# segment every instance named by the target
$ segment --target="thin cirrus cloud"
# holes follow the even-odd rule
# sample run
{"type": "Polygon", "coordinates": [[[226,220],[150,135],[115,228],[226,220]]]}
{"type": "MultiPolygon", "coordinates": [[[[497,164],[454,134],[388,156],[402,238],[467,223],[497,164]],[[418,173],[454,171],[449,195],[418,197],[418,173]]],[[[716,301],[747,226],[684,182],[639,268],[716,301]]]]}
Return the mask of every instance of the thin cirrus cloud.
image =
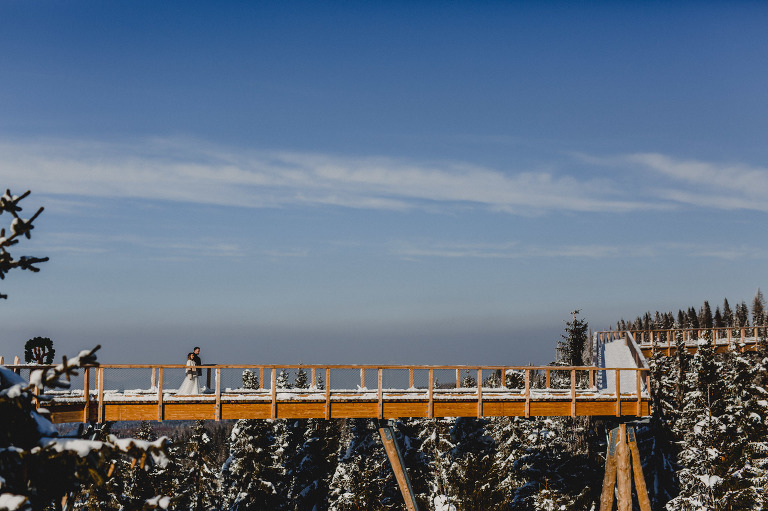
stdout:
{"type": "Polygon", "coordinates": [[[293,152],[239,151],[197,143],[161,140],[129,145],[48,140],[36,142],[0,142],[0,177],[12,186],[34,189],[37,194],[74,197],[83,196],[139,198],[247,207],[285,207],[293,205],[325,205],[384,210],[432,209],[449,210],[459,207],[477,207],[516,214],[537,214],[549,211],[603,212],[622,212],[659,208],[657,203],[621,199],[620,186],[606,179],[559,176],[546,172],[505,172],[460,162],[423,163],[383,157],[349,157],[293,152]]]}
{"type": "Polygon", "coordinates": [[[623,169],[640,169],[668,179],[662,185],[647,189],[647,194],[672,203],[715,209],[733,210],[738,209],[761,211],[768,211],[768,203],[765,199],[768,194],[768,169],[741,164],[717,163],[688,159],[680,159],[657,153],[633,153],[611,157],[597,157],[585,155],[577,155],[581,160],[592,164],[623,169]]]}

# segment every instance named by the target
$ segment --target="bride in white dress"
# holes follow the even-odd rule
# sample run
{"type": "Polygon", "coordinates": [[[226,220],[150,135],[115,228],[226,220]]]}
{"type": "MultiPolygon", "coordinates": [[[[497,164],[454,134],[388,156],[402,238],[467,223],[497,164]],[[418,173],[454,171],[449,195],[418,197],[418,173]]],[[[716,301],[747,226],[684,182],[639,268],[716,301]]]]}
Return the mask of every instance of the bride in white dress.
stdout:
{"type": "Polygon", "coordinates": [[[198,380],[197,371],[195,368],[194,353],[189,353],[187,359],[186,364],[187,366],[184,380],[177,392],[177,395],[189,395],[200,394],[200,389],[198,380]]]}

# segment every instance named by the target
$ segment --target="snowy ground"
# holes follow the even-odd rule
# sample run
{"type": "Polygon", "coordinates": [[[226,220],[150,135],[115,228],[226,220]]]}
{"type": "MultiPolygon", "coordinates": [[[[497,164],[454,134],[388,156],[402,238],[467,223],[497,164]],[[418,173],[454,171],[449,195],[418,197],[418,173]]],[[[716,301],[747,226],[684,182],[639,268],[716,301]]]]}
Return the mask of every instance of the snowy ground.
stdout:
{"type": "MultiPolygon", "coordinates": [[[[628,347],[623,340],[617,340],[600,345],[599,362],[599,367],[616,368],[636,368],[637,366],[628,347]]],[[[616,371],[601,371],[598,378],[598,387],[602,393],[615,393],[616,387],[616,371]]],[[[637,384],[636,381],[637,376],[635,371],[620,371],[620,389],[622,393],[636,393],[637,384]]]]}

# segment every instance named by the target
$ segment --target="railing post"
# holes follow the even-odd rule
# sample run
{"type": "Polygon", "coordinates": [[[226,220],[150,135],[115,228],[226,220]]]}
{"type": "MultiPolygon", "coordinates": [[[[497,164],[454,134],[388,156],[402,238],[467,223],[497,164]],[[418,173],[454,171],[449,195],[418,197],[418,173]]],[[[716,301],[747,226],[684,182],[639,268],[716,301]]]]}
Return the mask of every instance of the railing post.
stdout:
{"type": "Polygon", "coordinates": [[[159,367],[158,372],[158,379],[159,377],[158,386],[158,421],[162,421],[164,417],[163,392],[163,367],[159,367]]]}
{"type": "Polygon", "coordinates": [[[215,390],[216,394],[215,417],[215,421],[221,421],[222,415],[221,390],[221,370],[218,366],[215,370],[216,372],[215,376],[216,380],[216,386],[215,390]]]}
{"type": "Polygon", "coordinates": [[[84,403],[85,403],[83,415],[83,422],[86,423],[89,421],[90,401],[90,368],[84,366],[84,376],[83,374],[84,382],[83,386],[84,398],[84,403]]]}
{"type": "Polygon", "coordinates": [[[312,367],[311,370],[311,383],[310,387],[316,389],[317,382],[316,377],[316,368],[312,367]]]}
{"type": "Polygon", "coordinates": [[[414,387],[414,372],[413,368],[409,368],[409,389],[414,387]]]}
{"type": "Polygon", "coordinates": [[[366,388],[365,379],[365,368],[361,368],[360,371],[360,387],[362,388],[366,388]]]}
{"type": "Polygon", "coordinates": [[[434,384],[434,371],[431,367],[429,370],[428,385],[428,418],[434,418],[434,397],[433,393],[434,389],[433,390],[434,384]]]}
{"type": "Polygon", "coordinates": [[[576,416],[576,369],[572,368],[571,371],[571,416],[574,417],[576,416]]]}
{"type": "Polygon", "coordinates": [[[271,370],[271,415],[272,420],[277,418],[276,383],[277,371],[274,366],[271,370]]]}
{"type": "Polygon", "coordinates": [[[98,399],[98,409],[97,418],[99,423],[104,423],[104,382],[103,374],[104,370],[100,365],[97,370],[97,377],[98,399]]]}
{"type": "Polygon", "coordinates": [[[620,379],[621,375],[620,373],[620,369],[615,369],[615,379],[616,401],[616,416],[619,417],[621,416],[621,383],[620,379]]]}
{"type": "Polygon", "coordinates": [[[330,420],[331,416],[331,407],[330,394],[331,384],[330,380],[331,372],[330,368],[326,368],[326,379],[325,383],[326,391],[325,396],[326,400],[325,409],[325,418],[330,420]]]}
{"type": "Polygon", "coordinates": [[[156,373],[156,369],[154,366],[152,369],[151,375],[150,388],[152,389],[156,388],[157,382],[156,373]]]}
{"type": "Polygon", "coordinates": [[[550,389],[551,383],[551,371],[548,367],[547,369],[545,369],[546,389],[550,389]]]}
{"type": "Polygon", "coordinates": [[[456,371],[456,387],[457,389],[461,388],[461,372],[460,368],[457,368],[456,371]]]}
{"type": "Polygon", "coordinates": [[[378,367],[378,418],[383,420],[383,369],[378,367]]]}
{"type": "Polygon", "coordinates": [[[480,418],[482,417],[483,409],[483,401],[482,378],[482,369],[477,369],[477,390],[478,396],[477,413],[477,417],[480,418]]]}
{"type": "Polygon", "coordinates": [[[525,371],[525,417],[528,418],[530,417],[530,369],[526,368],[525,371]]]}
{"type": "Polygon", "coordinates": [[[642,414],[642,401],[641,397],[642,383],[641,373],[640,369],[636,370],[637,398],[637,405],[636,414],[639,418],[642,414]]]}

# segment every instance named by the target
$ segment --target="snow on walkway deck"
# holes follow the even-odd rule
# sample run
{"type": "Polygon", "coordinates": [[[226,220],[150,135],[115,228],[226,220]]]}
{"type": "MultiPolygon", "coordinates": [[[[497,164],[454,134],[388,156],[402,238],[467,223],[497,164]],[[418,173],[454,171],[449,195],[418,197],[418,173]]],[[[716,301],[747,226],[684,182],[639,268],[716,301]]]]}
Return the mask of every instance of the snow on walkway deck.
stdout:
{"type": "MultiPolygon", "coordinates": [[[[623,340],[620,339],[602,344],[600,348],[600,367],[613,368],[636,368],[637,366],[629,348],[625,344],[623,340]]],[[[622,393],[636,393],[637,385],[637,379],[636,371],[620,371],[620,388],[622,393]]],[[[601,392],[610,393],[615,393],[616,385],[616,375],[615,371],[601,371],[599,376],[598,387],[601,392]]]]}

